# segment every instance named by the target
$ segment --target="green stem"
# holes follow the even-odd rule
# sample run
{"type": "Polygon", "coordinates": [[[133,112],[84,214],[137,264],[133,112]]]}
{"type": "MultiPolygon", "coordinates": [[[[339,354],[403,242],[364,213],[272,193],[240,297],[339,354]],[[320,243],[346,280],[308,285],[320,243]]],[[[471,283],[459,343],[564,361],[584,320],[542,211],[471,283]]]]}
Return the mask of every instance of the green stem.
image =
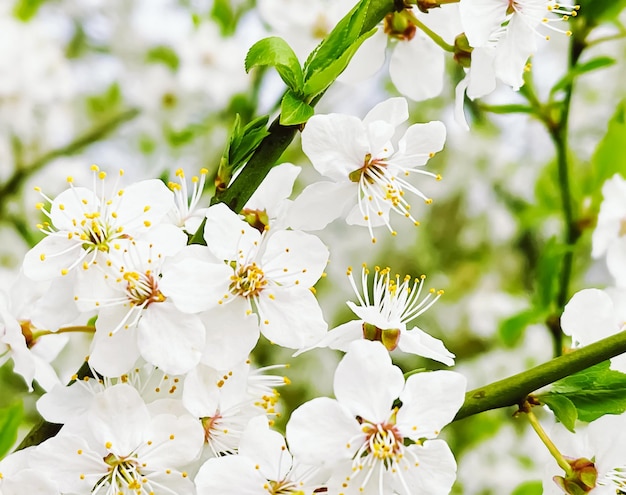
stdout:
{"type": "Polygon", "coordinates": [[[443,40],[443,38],[429,28],[414,15],[411,12],[411,21],[421,30],[436,44],[444,50],[454,54],[454,46],[447,43],[443,40]]]}
{"type": "MultiPolygon", "coordinates": [[[[564,225],[564,241],[568,248],[564,255],[559,276],[559,290],[556,296],[556,307],[559,311],[564,307],[569,297],[569,287],[572,271],[574,252],[574,247],[580,234],[574,219],[570,179],[570,168],[568,156],[568,128],[570,107],[573,88],[573,80],[564,87],[564,98],[561,104],[560,117],[556,123],[546,118],[544,122],[549,132],[556,149],[558,172],[559,187],[564,225]]],[[[584,48],[584,42],[581,42],[574,36],[570,45],[568,68],[574,68],[584,48]]],[[[558,357],[562,352],[563,334],[559,326],[553,329],[554,355],[558,357]]]]}
{"type": "Polygon", "coordinates": [[[529,408],[525,413],[532,427],[535,431],[556,461],[559,466],[563,469],[567,476],[572,476],[573,472],[572,468],[546,433],[540,424],[537,418],[529,408]]]}
{"type": "Polygon", "coordinates": [[[477,389],[467,392],[464,403],[455,417],[455,421],[489,410],[521,404],[529,394],[558,380],[626,352],[626,330],[559,357],[540,365],[520,373],[477,389]]]}
{"type": "Polygon", "coordinates": [[[46,330],[40,330],[33,333],[32,338],[34,340],[44,336],[51,335],[67,333],[95,333],[96,330],[94,326],[76,326],[64,327],[60,328],[56,331],[46,330]]]}

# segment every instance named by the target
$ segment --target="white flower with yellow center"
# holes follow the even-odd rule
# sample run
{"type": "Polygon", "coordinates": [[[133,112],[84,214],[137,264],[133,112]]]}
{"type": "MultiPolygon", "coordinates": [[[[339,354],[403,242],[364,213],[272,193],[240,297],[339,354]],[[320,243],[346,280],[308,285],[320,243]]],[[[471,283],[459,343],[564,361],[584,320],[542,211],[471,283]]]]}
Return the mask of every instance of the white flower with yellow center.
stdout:
{"type": "Polygon", "coordinates": [[[407,324],[417,318],[431,307],[444,292],[431,289],[422,297],[425,275],[413,280],[408,275],[401,279],[399,275],[391,276],[389,268],[375,267],[373,286],[371,297],[368,285],[369,270],[364,264],[361,276],[361,289],[357,288],[350,267],[347,272],[351,284],[358,298],[358,305],[350,301],[346,303],[360,319],[351,321],[341,325],[330,331],[317,346],[346,351],[351,342],[360,339],[380,342],[389,352],[398,348],[402,351],[430,358],[448,365],[454,365],[454,355],[448,351],[440,340],[434,338],[417,327],[407,330],[407,324]]]}
{"type": "MultiPolygon", "coordinates": [[[[203,440],[202,429],[196,419],[188,415],[158,414],[152,416],[136,389],[127,384],[119,384],[105,390],[95,398],[89,412],[86,425],[81,425],[86,430],[82,436],[63,430],[56,436],[41,444],[37,449],[38,463],[60,487],[62,493],[109,495],[145,495],[167,493],[194,493],[194,486],[185,469],[199,455],[203,440]]],[[[74,431],[82,431],[78,425],[74,431]]]]}
{"type": "Polygon", "coordinates": [[[294,411],[287,426],[287,440],[295,459],[304,463],[332,470],[332,475],[328,485],[328,493],[340,494],[387,495],[392,493],[402,495],[447,495],[455,479],[456,463],[446,442],[437,438],[441,429],[453,419],[464,400],[466,381],[462,375],[448,371],[421,372],[410,376],[405,383],[402,371],[391,363],[389,355],[383,347],[370,341],[355,341],[337,367],[334,382],[335,399],[317,398],[304,404],[294,411]]]}
{"type": "Polygon", "coordinates": [[[312,495],[317,487],[311,480],[312,470],[295,462],[288,450],[282,435],[269,429],[267,418],[258,416],[250,420],[242,435],[238,454],[214,458],[207,461],[200,469],[195,479],[198,495],[312,495]]]}
{"type": "Polygon", "coordinates": [[[412,212],[412,206],[405,196],[409,192],[429,204],[433,201],[407,179],[414,174],[440,179],[439,175],[422,169],[429,159],[443,148],[446,134],[444,125],[438,121],[411,125],[399,141],[395,150],[391,141],[398,127],[408,119],[408,106],[405,98],[391,98],[374,107],[363,120],[351,116],[338,114],[316,115],[309,119],[302,133],[302,148],[317,171],[332,180],[318,182],[307,187],[295,201],[289,213],[288,223],[291,227],[306,230],[319,230],[335,219],[347,213],[346,223],[367,226],[374,243],[373,226],[385,225],[395,235],[388,214],[393,211],[411,220],[415,225],[419,225],[412,212]]]}
{"type": "Polygon", "coordinates": [[[119,240],[136,238],[148,232],[151,227],[161,221],[174,207],[173,195],[160,180],[145,180],[134,184],[125,189],[118,188],[116,182],[113,193],[107,194],[105,187],[106,174],[94,165],[92,169],[94,176],[93,189],[74,186],[72,177],[67,178],[70,188],[60,194],[53,200],[42,194],[45,200],[51,204],[47,211],[43,202],[36,205],[49,220],[37,226],[47,236],[26,254],[23,265],[24,273],[33,280],[47,280],[67,274],[78,266],[87,269],[98,260],[104,261],[109,253],[119,248],[119,240]]]}
{"type": "Polygon", "coordinates": [[[80,309],[98,311],[95,335],[90,356],[90,363],[99,373],[108,376],[118,376],[132,369],[139,356],[168,373],[181,374],[188,372],[199,362],[205,345],[205,329],[199,316],[195,303],[197,295],[201,290],[211,295],[206,279],[225,276],[230,271],[222,265],[215,263],[189,277],[177,268],[174,257],[169,264],[167,257],[178,255],[186,244],[187,236],[177,227],[165,224],[153,229],[149,239],[128,242],[117,256],[112,256],[103,268],[99,265],[101,276],[85,280],[79,279],[76,289],[76,303],[80,309]]]}
{"type": "MultiPolygon", "coordinates": [[[[303,232],[282,230],[261,232],[244,221],[224,204],[218,204],[209,208],[204,234],[208,249],[216,259],[225,260],[221,267],[228,267],[229,276],[205,281],[206,289],[196,297],[205,301],[197,306],[203,310],[216,309],[226,312],[236,325],[244,317],[257,313],[260,331],[271,341],[282,346],[296,349],[312,345],[321,338],[327,329],[321,309],[311,289],[322,275],[328,260],[329,253],[326,247],[317,237],[303,232]],[[221,290],[220,298],[213,295],[221,290]]],[[[202,270],[203,262],[198,261],[187,268],[191,271],[202,270]]]]}

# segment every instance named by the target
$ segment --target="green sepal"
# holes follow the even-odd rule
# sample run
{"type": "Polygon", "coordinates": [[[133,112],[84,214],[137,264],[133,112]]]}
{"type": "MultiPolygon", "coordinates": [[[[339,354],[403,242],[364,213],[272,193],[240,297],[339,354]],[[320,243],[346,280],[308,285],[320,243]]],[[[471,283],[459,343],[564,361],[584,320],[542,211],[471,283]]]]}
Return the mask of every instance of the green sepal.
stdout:
{"type": "Polygon", "coordinates": [[[288,90],[285,94],[281,102],[280,124],[285,126],[296,125],[304,123],[312,116],[314,115],[314,110],[312,106],[302,100],[297,94],[292,91],[288,90]]]}
{"type": "Polygon", "coordinates": [[[253,67],[270,66],[276,69],[281,78],[290,89],[295,92],[299,92],[302,88],[303,84],[303,75],[299,60],[291,48],[285,40],[279,37],[269,37],[256,42],[249,50],[246,56],[245,63],[245,69],[248,73],[253,67]]]}

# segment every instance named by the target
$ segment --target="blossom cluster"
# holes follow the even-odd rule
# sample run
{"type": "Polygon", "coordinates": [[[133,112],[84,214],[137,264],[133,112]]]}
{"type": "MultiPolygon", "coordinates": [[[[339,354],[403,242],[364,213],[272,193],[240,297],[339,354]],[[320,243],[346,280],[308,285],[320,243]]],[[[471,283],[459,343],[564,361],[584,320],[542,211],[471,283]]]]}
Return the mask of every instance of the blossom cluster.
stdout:
{"type": "MultiPolygon", "coordinates": [[[[14,12],[0,6],[0,23],[10,42],[29,54],[40,53],[43,63],[32,64],[33,56],[0,57],[0,73],[18,73],[0,86],[0,162],[16,162],[3,193],[51,160],[98,140],[124,121],[138,117],[129,133],[143,160],[127,159],[129,174],[93,164],[88,188],[85,171],[71,168],[62,193],[48,196],[55,184],[35,188],[39,238],[31,239],[16,282],[0,295],[0,365],[10,360],[30,391],[44,392],[35,405],[42,418],[59,429],[0,460],[0,494],[99,495],[215,494],[236,495],[444,495],[452,492],[457,475],[456,456],[465,456],[469,481],[478,487],[485,452],[503,462],[502,428],[468,456],[441,430],[462,414],[469,373],[440,369],[456,365],[450,344],[431,336],[422,317],[444,294],[420,273],[405,275],[369,262],[375,248],[419,225],[442,178],[429,161],[444,148],[448,133],[442,121],[413,123],[405,97],[386,99],[359,117],[323,109],[336,94],[329,90],[319,113],[298,122],[302,151],[312,166],[297,197],[291,193],[301,168],[289,163],[275,165],[242,209],[218,202],[251,168],[243,157],[235,166],[227,161],[264,133],[265,116],[251,122],[254,112],[271,113],[277,108],[266,101],[273,90],[301,100],[297,109],[309,112],[328,88],[314,94],[305,90],[327,77],[352,86],[374,75],[388,58],[389,78],[399,93],[415,101],[436,97],[444,90],[445,51],[453,55],[458,71],[454,119],[466,129],[463,100],[486,97],[501,83],[517,92],[527,81],[531,58],[551,31],[572,35],[558,24],[578,15],[579,6],[546,0],[415,0],[400,2],[370,31],[346,70],[337,76],[339,60],[320,61],[328,46],[314,47],[344,17],[351,37],[366,1],[345,17],[356,2],[345,0],[190,2],[139,0],[130,4],[92,0],[96,23],[81,0],[60,0],[41,7],[54,14],[70,4],[66,26],[54,34],[39,18],[19,24],[11,21],[46,2],[16,2],[14,12]],[[281,393],[291,382],[284,364],[260,365],[270,344],[287,349],[294,360],[327,347],[342,356],[333,373],[333,395],[308,400],[284,417],[281,393]],[[358,229],[367,238],[344,271],[355,298],[345,303],[355,317],[336,326],[322,296],[329,262],[336,269],[341,250],[333,242],[333,229],[347,239],[358,229]],[[213,142],[233,109],[240,113],[215,178],[216,195],[207,199],[213,172],[204,168],[190,179],[180,167],[172,177],[137,181],[140,160],[152,169],[175,158],[187,169],[191,142],[194,162],[220,159],[213,142]],[[275,88],[271,69],[246,74],[240,61],[251,42],[265,35],[283,35],[294,53],[263,54],[262,64],[301,75],[305,87],[275,88]],[[57,357],[69,353],[79,334],[90,348],[81,368],[64,385],[57,357]],[[87,122],[96,126],[66,147],[65,141],[87,122]],[[408,358],[419,356],[426,367],[403,373],[408,358]],[[162,29],[150,20],[156,9],[166,20],[162,29]],[[69,122],[67,109],[78,102],[80,109],[69,122]],[[125,42],[130,32],[137,39],[134,48],[125,42]],[[333,70],[315,72],[324,61],[333,70]],[[96,71],[108,76],[96,83],[96,71]]],[[[604,198],[592,239],[592,258],[603,258],[616,287],[580,290],[565,307],[559,323],[575,349],[624,330],[626,299],[626,181],[617,174],[603,185],[604,198]]],[[[544,493],[626,493],[626,459],[619,444],[625,416],[603,417],[571,436],[557,423],[548,449],[560,463],[545,462],[544,493]]],[[[493,290],[488,273],[466,300],[476,346],[527,299],[493,290]]],[[[526,111],[566,136],[569,97],[558,99],[575,77],[611,63],[601,57],[579,66],[572,58],[568,71],[542,104],[531,85],[525,95],[530,106],[490,107],[498,111],[526,111]]],[[[494,218],[505,208],[490,196],[505,195],[517,176],[495,186],[454,166],[458,188],[494,218]]],[[[557,318],[568,290],[570,266],[564,262],[562,295],[510,318],[500,332],[546,319],[560,346],[557,318]]],[[[515,433],[507,439],[518,458],[541,457],[515,433]]],[[[469,493],[508,493],[510,488],[468,488],[464,479],[458,491],[469,493]]],[[[517,350],[479,367],[492,381],[497,367],[517,350]]],[[[494,238],[511,239],[518,226],[504,228],[494,219],[494,238]]],[[[626,370],[624,356],[612,358],[610,374],[626,370]]],[[[528,414],[540,399],[530,398],[519,409],[528,414]]],[[[565,249],[574,249],[572,218],[565,249]]],[[[514,492],[536,493],[532,482],[514,492]]],[[[582,218],[581,231],[594,220],[582,218]]],[[[518,207],[516,193],[506,200],[518,207]]]]}
{"type": "Polygon", "coordinates": [[[385,225],[393,236],[392,213],[418,224],[407,191],[429,203],[415,179],[439,176],[422,168],[444,146],[445,127],[439,122],[411,125],[396,143],[396,128],[408,119],[407,101],[396,97],[375,106],[363,120],[342,114],[315,115],[303,130],[303,150],[318,171],[332,180],[313,183],[292,201],[288,199],[300,168],[288,163],[275,167],[239,214],[220,203],[203,208],[201,198],[207,171],[191,178],[191,189],[182,169],[169,184],[152,178],[124,186],[123,170],[112,180],[96,164],[91,167],[93,186],[84,188],[68,177],[68,188],[52,199],[39,187],[42,240],[26,254],[16,290],[2,297],[4,359],[11,358],[30,387],[34,381],[47,390],[36,406],[46,421],[63,425],[58,435],[2,461],[2,493],[12,493],[12,482],[51,493],[139,493],[258,494],[299,493],[446,494],[455,480],[456,462],[446,442],[436,437],[454,417],[464,400],[465,377],[449,370],[418,373],[405,379],[388,354],[396,349],[453,365],[454,357],[441,341],[409,325],[441,297],[442,291],[424,289],[425,277],[391,275],[391,268],[375,268],[370,297],[369,268],[363,263],[360,288],[347,270],[358,301],[347,303],[358,318],[330,331],[314,290],[329,261],[330,250],[318,237],[303,230],[319,230],[338,217],[366,227],[374,241],[374,229],[385,225]],[[278,413],[278,388],[290,381],[254,364],[251,354],[261,335],[272,343],[301,353],[325,346],[346,352],[334,375],[335,399],[317,398],[298,407],[287,421],[286,438],[270,427],[278,413]],[[93,335],[85,368],[64,387],[49,363],[70,334],[77,332],[93,335]],[[14,473],[13,465],[35,472],[26,482],[14,473]],[[21,294],[30,291],[38,295],[23,308],[21,294]]]}

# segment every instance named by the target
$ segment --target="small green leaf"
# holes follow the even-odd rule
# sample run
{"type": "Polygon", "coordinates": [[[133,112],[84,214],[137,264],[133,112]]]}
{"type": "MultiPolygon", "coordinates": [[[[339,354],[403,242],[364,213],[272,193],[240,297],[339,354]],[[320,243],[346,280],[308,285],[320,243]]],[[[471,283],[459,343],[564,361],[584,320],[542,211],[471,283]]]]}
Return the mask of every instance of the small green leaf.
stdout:
{"type": "Polygon", "coordinates": [[[118,83],[114,82],[101,94],[98,95],[88,96],[86,101],[88,109],[92,116],[99,118],[113,113],[122,107],[123,99],[122,93],[118,83]]]}
{"type": "Polygon", "coordinates": [[[373,29],[357,38],[350,46],[345,49],[341,55],[337,58],[330,60],[324,68],[310,74],[306,79],[304,86],[304,94],[309,97],[313,97],[319,94],[328,88],[345,69],[358,49],[365,40],[374,34],[376,30],[373,29]]]}
{"type": "Polygon", "coordinates": [[[309,79],[313,73],[318,72],[328,67],[329,64],[341,57],[346,50],[362,35],[362,31],[366,17],[369,8],[370,0],[361,0],[361,1],[353,10],[353,11],[344,17],[310,55],[305,64],[305,73],[306,79],[309,79]]]}
{"type": "Polygon", "coordinates": [[[21,423],[23,416],[23,408],[22,404],[18,402],[11,405],[0,410],[0,458],[4,457],[15,443],[17,439],[18,428],[21,423]]]}
{"type": "Polygon", "coordinates": [[[161,63],[173,71],[178,69],[180,62],[178,55],[172,48],[165,45],[160,45],[151,48],[146,55],[147,62],[152,63],[161,63]]]}
{"type": "Polygon", "coordinates": [[[626,141],[626,100],[623,100],[618,106],[615,113],[609,122],[607,132],[598,145],[592,158],[591,165],[591,180],[585,181],[587,194],[594,196],[594,203],[599,204],[601,199],[601,195],[600,191],[603,183],[617,173],[625,174],[626,168],[626,148],[624,144],[626,141]]]}
{"type": "Polygon", "coordinates": [[[14,5],[13,9],[13,13],[16,18],[24,22],[27,22],[33,18],[37,13],[42,4],[47,0],[17,0],[14,5]]]}
{"type": "Polygon", "coordinates": [[[558,381],[553,384],[551,391],[536,396],[542,401],[553,400],[550,396],[559,395],[568,399],[576,408],[579,420],[590,422],[606,414],[621,414],[626,411],[626,374],[610,369],[610,362],[606,361],[558,381]]]}
{"type": "Polygon", "coordinates": [[[585,22],[593,26],[602,22],[612,20],[616,18],[618,13],[626,7],[626,0],[580,0],[576,3],[580,5],[580,9],[577,16],[581,16],[585,22]]]}
{"type": "Polygon", "coordinates": [[[235,13],[229,0],[214,0],[211,15],[212,19],[214,19],[220,27],[222,35],[228,35],[233,33],[236,26],[236,18],[235,13]]]}
{"type": "Polygon", "coordinates": [[[499,335],[505,345],[509,347],[514,347],[523,335],[525,329],[530,325],[541,322],[545,319],[544,313],[538,311],[534,308],[530,308],[510,317],[502,322],[499,328],[499,335]]]}
{"type": "Polygon", "coordinates": [[[248,73],[253,67],[264,66],[270,66],[275,67],[282,79],[289,88],[295,92],[301,91],[303,84],[303,75],[299,60],[287,42],[281,38],[277,37],[269,37],[256,42],[249,50],[245,60],[245,68],[248,73]]]}
{"type": "Polygon", "coordinates": [[[515,488],[511,495],[542,495],[543,491],[543,485],[541,481],[535,480],[537,481],[527,481],[522,483],[515,488]]]}
{"type": "Polygon", "coordinates": [[[563,89],[567,86],[572,83],[574,79],[584,73],[613,65],[616,61],[615,59],[605,56],[599,56],[584,63],[578,64],[574,67],[554,85],[550,91],[550,96],[563,89]]]}
{"type": "Polygon", "coordinates": [[[249,123],[240,131],[238,127],[235,135],[233,136],[229,150],[229,163],[232,168],[236,169],[245,163],[256,149],[260,143],[269,133],[267,130],[268,114],[255,119],[249,123]]]}
{"type": "Polygon", "coordinates": [[[313,107],[299,99],[298,96],[291,91],[287,91],[281,102],[280,124],[284,126],[301,124],[307,121],[314,113],[313,107]]]}
{"type": "Polygon", "coordinates": [[[576,407],[573,402],[563,395],[555,394],[548,394],[541,397],[542,402],[548,406],[552,410],[556,417],[569,431],[574,432],[576,419],[578,418],[578,413],[576,407]]]}

